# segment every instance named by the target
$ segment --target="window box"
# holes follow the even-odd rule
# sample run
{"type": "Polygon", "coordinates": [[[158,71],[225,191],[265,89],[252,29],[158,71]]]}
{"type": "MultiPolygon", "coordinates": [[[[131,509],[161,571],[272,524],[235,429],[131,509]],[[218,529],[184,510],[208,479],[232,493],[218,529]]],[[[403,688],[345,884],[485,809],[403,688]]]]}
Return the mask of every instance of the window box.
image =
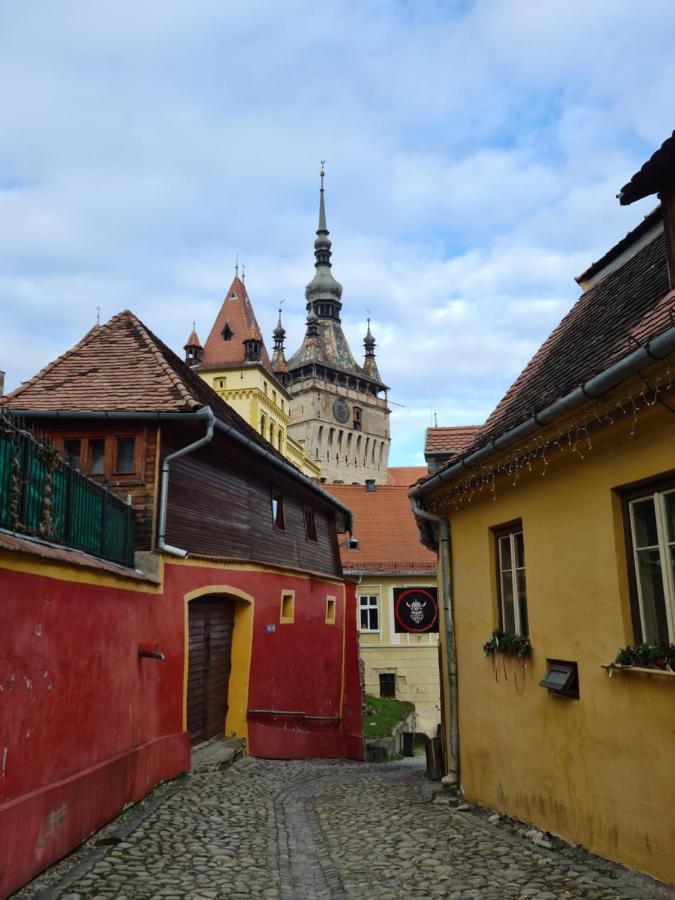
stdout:
{"type": "Polygon", "coordinates": [[[501,653],[505,655],[516,656],[523,659],[531,656],[531,646],[529,638],[510,632],[504,632],[497,629],[493,631],[491,638],[483,645],[483,649],[486,656],[493,655],[497,653],[501,653]]]}
{"type": "Polygon", "coordinates": [[[620,651],[613,662],[602,666],[609,671],[610,677],[613,670],[634,671],[650,674],[675,675],[675,644],[670,644],[666,641],[662,641],[655,644],[642,643],[624,648],[620,651]]]}

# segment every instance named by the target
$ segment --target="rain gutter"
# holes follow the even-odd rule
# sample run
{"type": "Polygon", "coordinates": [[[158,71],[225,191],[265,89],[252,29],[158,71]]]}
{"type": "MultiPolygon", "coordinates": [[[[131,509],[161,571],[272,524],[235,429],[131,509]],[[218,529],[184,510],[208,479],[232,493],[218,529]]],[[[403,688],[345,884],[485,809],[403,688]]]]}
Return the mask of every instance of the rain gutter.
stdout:
{"type": "Polygon", "coordinates": [[[582,406],[590,400],[599,398],[629,377],[654,362],[666,358],[675,348],[675,326],[672,326],[624,358],[588,380],[561,398],[515,427],[505,432],[497,438],[412,489],[409,493],[410,499],[420,498],[455,476],[484,462],[489,458],[527,437],[539,428],[550,424],[560,416],[582,406]]]}
{"type": "Polygon", "coordinates": [[[457,673],[454,628],[454,620],[450,576],[450,526],[447,518],[430,512],[422,508],[415,497],[411,495],[411,504],[414,515],[437,526],[439,530],[437,549],[439,564],[438,578],[441,596],[442,622],[442,642],[444,649],[441,659],[442,676],[449,689],[444,695],[444,717],[446,724],[446,745],[444,749],[447,762],[447,772],[442,782],[448,786],[459,784],[459,769],[457,699],[457,673]]]}
{"type": "MultiPolygon", "coordinates": [[[[163,422],[213,421],[214,427],[257,456],[266,460],[274,467],[319,497],[329,506],[339,508],[345,517],[347,533],[352,536],[353,526],[353,517],[351,509],[342,503],[289,463],[255,441],[240,432],[233,426],[223,422],[217,418],[209,406],[205,406],[194,412],[145,412],[61,410],[38,410],[9,408],[12,414],[32,419],[70,419],[139,420],[163,422]]],[[[192,444],[177,453],[181,456],[198,448],[192,444]]],[[[199,446],[207,442],[200,438],[199,446]]],[[[166,459],[175,459],[175,453],[166,459]]]]}

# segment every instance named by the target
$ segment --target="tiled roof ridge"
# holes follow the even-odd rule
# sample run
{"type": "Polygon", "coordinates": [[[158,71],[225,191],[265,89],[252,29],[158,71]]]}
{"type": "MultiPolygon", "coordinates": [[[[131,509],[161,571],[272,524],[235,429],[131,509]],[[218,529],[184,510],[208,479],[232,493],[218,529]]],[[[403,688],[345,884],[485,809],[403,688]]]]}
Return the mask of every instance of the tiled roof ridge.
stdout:
{"type": "Polygon", "coordinates": [[[160,367],[185,400],[187,405],[195,405],[199,402],[188,390],[183,380],[172,367],[159,347],[157,343],[164,343],[145,326],[131,310],[124,310],[111,319],[107,324],[111,324],[115,319],[121,320],[125,318],[131,321],[144,340],[145,344],[157,361],[160,367]]]}
{"type": "Polygon", "coordinates": [[[579,284],[589,280],[596,274],[601,271],[617,258],[643,235],[663,221],[660,203],[644,216],[641,222],[629,231],[598,259],[594,261],[579,275],[575,277],[575,281],[579,284]]]}

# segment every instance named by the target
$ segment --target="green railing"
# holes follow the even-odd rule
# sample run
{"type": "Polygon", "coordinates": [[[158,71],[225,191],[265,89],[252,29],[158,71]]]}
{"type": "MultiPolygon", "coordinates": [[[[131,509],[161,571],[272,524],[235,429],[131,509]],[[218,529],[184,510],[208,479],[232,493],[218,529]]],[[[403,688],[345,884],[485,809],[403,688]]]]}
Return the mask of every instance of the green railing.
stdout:
{"type": "Polygon", "coordinates": [[[92,555],[130,567],[134,565],[135,520],[132,508],[100,485],[80,473],[61,458],[50,444],[39,441],[2,414],[0,418],[0,527],[18,533],[37,537],[47,541],[81,550],[92,555]]]}

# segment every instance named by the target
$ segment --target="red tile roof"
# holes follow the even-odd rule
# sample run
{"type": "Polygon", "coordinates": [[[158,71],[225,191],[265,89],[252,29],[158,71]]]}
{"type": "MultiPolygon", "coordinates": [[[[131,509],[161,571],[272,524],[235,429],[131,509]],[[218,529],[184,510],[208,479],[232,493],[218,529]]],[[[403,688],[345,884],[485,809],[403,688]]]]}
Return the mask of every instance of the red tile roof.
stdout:
{"type": "Polygon", "coordinates": [[[12,408],[30,410],[117,412],[190,412],[209,405],[217,417],[280,458],[280,454],[225,402],[191,369],[158,338],[129,310],[115,316],[104,325],[92,328],[81,341],[7,396],[4,401],[12,408]]]}
{"type": "Polygon", "coordinates": [[[643,343],[672,325],[672,317],[675,313],[675,292],[670,294],[663,232],[660,233],[619,267],[584,293],[530,361],[480,430],[477,442],[492,440],[519,424],[635,350],[637,341],[643,343]]]}
{"type": "Polygon", "coordinates": [[[248,339],[258,340],[262,342],[260,362],[269,374],[274,375],[268,354],[244,283],[237,275],[232,282],[204,346],[201,362],[204,369],[229,368],[246,363],[244,341],[248,339]],[[233,334],[230,340],[223,339],[223,332],[227,325],[233,334]]]}
{"type": "Polygon", "coordinates": [[[662,225],[662,210],[659,204],[633,229],[622,239],[601,257],[589,266],[585,271],[574,279],[580,285],[588,281],[605,268],[633,245],[644,235],[657,226],[662,225]]]}
{"type": "Polygon", "coordinates": [[[347,573],[370,572],[379,572],[383,574],[412,573],[434,575],[436,571],[436,556],[420,543],[418,531],[407,494],[408,485],[387,485],[377,486],[375,491],[369,492],[364,485],[346,485],[326,484],[322,486],[344,504],[351,508],[354,518],[354,536],[359,542],[358,550],[351,550],[345,545],[340,548],[343,568],[347,573]]]}
{"type": "Polygon", "coordinates": [[[425,455],[442,454],[459,454],[464,452],[474,441],[481,426],[450,426],[448,427],[427,427],[425,438],[425,455]]]}
{"type": "Polygon", "coordinates": [[[427,468],[424,465],[419,467],[389,467],[387,473],[387,485],[394,486],[403,486],[408,487],[428,474],[427,468]]]}
{"type": "MultiPolygon", "coordinates": [[[[151,581],[147,576],[114,563],[93,557],[81,551],[67,548],[9,533],[0,530],[0,551],[16,552],[36,556],[51,562],[69,564],[104,572],[144,582],[151,581]]],[[[0,566],[2,558],[0,554],[0,566]]]]}

